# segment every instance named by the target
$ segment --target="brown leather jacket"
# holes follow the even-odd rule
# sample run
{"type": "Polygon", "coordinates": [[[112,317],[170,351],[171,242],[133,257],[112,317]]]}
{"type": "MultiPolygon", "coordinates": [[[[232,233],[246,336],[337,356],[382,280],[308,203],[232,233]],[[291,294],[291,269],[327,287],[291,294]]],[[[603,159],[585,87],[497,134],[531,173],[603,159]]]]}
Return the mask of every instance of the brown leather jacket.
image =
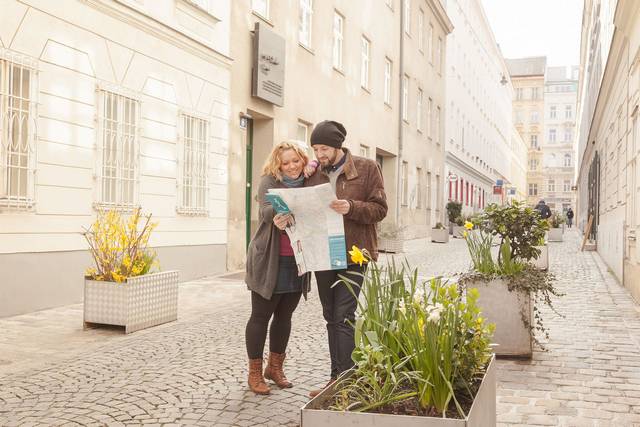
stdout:
{"type": "MultiPolygon", "coordinates": [[[[351,250],[354,245],[361,249],[366,249],[376,261],[378,256],[378,245],[376,225],[386,217],[388,209],[382,174],[377,164],[372,160],[352,155],[348,149],[343,148],[346,158],[342,173],[338,178],[336,184],[336,198],[348,200],[351,206],[350,210],[344,217],[344,223],[347,251],[351,250]]],[[[328,174],[319,171],[309,179],[309,185],[315,185],[329,181],[328,174]]],[[[351,257],[347,256],[349,262],[351,257]]]]}

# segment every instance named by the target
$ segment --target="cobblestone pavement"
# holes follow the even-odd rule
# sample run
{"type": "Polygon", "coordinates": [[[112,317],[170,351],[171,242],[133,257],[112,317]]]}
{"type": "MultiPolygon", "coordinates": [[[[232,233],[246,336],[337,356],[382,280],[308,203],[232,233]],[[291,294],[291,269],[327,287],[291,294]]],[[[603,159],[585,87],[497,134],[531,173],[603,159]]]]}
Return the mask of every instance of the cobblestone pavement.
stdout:
{"type": "MultiPolygon", "coordinates": [[[[316,291],[295,312],[286,370],[295,387],[287,390],[275,389],[271,396],[259,397],[246,391],[246,360],[244,344],[244,328],[249,312],[249,296],[243,284],[236,280],[215,278],[181,284],[180,321],[124,336],[118,329],[81,330],[82,305],[78,305],[0,320],[0,425],[115,425],[134,424],[223,426],[298,425],[299,409],[307,400],[307,392],[328,380],[328,357],[325,332],[316,291]]],[[[551,336],[547,352],[536,351],[531,361],[499,360],[498,411],[499,425],[610,426],[640,426],[640,310],[609,274],[596,254],[578,251],[579,237],[576,232],[568,232],[564,243],[550,243],[551,270],[557,275],[559,289],[567,295],[556,301],[556,307],[566,318],[544,311],[551,336]]],[[[421,275],[451,275],[468,267],[468,257],[463,240],[455,240],[446,245],[429,244],[414,248],[406,256],[411,263],[420,265],[421,275]]]]}

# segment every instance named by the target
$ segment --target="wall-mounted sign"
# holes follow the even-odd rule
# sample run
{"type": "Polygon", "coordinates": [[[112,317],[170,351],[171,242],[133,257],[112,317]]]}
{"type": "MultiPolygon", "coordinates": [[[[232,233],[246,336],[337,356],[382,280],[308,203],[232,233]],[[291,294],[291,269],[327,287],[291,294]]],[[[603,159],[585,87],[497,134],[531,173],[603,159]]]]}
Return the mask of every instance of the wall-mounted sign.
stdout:
{"type": "Polygon", "coordinates": [[[503,180],[501,179],[497,179],[496,182],[496,186],[503,186],[503,180]]]}
{"type": "Polygon", "coordinates": [[[493,194],[496,195],[501,195],[502,193],[502,186],[494,185],[493,188],[493,194]]]}
{"type": "Polygon", "coordinates": [[[455,174],[450,174],[448,175],[448,179],[450,182],[454,182],[458,180],[458,176],[455,174]]]}
{"type": "Polygon", "coordinates": [[[241,129],[246,129],[248,125],[248,118],[244,116],[240,117],[239,125],[241,129]]]}
{"type": "Polygon", "coordinates": [[[256,21],[255,25],[253,50],[252,95],[279,106],[283,106],[284,102],[284,93],[285,39],[268,28],[256,21]]]}

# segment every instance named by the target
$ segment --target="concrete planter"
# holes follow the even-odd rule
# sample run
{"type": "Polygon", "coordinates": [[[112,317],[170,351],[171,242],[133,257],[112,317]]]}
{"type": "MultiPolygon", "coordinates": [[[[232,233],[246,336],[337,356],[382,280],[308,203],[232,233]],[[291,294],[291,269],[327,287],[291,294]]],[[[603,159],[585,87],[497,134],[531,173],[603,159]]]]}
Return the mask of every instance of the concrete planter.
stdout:
{"type": "Polygon", "coordinates": [[[452,236],[455,238],[463,238],[463,234],[465,230],[465,228],[464,226],[460,226],[454,225],[453,227],[453,231],[452,236]]]}
{"type": "Polygon", "coordinates": [[[563,236],[562,229],[560,228],[550,228],[548,232],[548,241],[553,242],[562,242],[563,240],[563,236]]]}
{"type": "Polygon", "coordinates": [[[448,243],[449,239],[449,233],[447,229],[444,229],[432,228],[431,233],[431,240],[432,242],[443,243],[448,243]]]}
{"type": "Polygon", "coordinates": [[[378,250],[382,252],[393,253],[399,253],[403,252],[403,240],[397,238],[379,237],[378,246],[378,250]]]}
{"type": "Polygon", "coordinates": [[[533,343],[532,329],[523,322],[522,315],[526,316],[529,325],[533,325],[533,303],[531,294],[524,291],[509,292],[506,279],[494,279],[490,281],[477,281],[466,283],[466,289],[477,288],[479,292],[479,297],[477,303],[487,321],[496,325],[493,342],[499,345],[494,348],[496,356],[528,358],[532,357],[533,343]]]}
{"type": "Polygon", "coordinates": [[[340,427],[344,426],[381,427],[485,427],[496,425],[496,371],[495,356],[491,360],[471,408],[465,419],[455,419],[400,415],[357,412],[341,412],[322,409],[326,403],[337,391],[337,387],[334,385],[326,389],[304,406],[301,410],[301,427],[340,427]]]}
{"type": "Polygon", "coordinates": [[[125,333],[129,333],[149,327],[176,320],[178,309],[178,287],[179,271],[167,271],[129,278],[126,282],[120,283],[89,280],[85,278],[84,291],[84,322],[85,328],[90,324],[105,324],[125,327],[125,333]]]}
{"type": "Polygon", "coordinates": [[[533,265],[539,269],[542,270],[548,270],[549,264],[549,260],[548,247],[546,244],[543,246],[536,246],[536,248],[540,250],[540,256],[536,259],[532,260],[533,265]]]}

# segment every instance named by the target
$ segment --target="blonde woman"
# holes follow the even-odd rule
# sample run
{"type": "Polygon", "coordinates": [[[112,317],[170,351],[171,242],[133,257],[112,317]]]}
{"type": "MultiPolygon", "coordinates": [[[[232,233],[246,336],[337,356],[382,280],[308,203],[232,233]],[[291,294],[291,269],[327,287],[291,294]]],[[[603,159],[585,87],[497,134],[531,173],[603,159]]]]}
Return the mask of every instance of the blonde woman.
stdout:
{"type": "Polygon", "coordinates": [[[248,383],[251,390],[258,394],[270,394],[270,389],[264,379],[272,380],[279,388],[288,388],[293,386],[283,373],[283,365],[291,328],[291,317],[299,302],[301,295],[309,290],[310,274],[298,276],[297,268],[290,241],[284,229],[294,220],[291,215],[276,214],[273,207],[264,197],[270,188],[290,188],[314,185],[320,174],[316,174],[309,178],[305,178],[305,173],[312,174],[319,164],[314,161],[310,163],[307,155],[297,143],[283,142],[274,147],[264,166],[258,192],[259,210],[259,225],[248,247],[245,280],[251,294],[252,312],[246,327],[246,344],[249,361],[249,370],[248,383]],[[268,363],[263,375],[262,369],[264,348],[268,327],[270,334],[268,363]]]}

